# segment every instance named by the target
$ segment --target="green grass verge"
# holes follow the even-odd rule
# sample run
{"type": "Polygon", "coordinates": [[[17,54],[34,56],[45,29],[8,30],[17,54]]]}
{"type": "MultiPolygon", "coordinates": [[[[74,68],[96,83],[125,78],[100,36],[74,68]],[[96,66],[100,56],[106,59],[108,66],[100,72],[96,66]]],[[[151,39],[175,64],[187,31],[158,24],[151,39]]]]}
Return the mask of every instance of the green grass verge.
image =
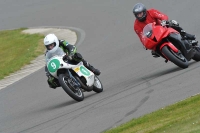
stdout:
{"type": "Polygon", "coordinates": [[[107,131],[104,133],[200,133],[200,95],[196,95],[183,101],[181,101],[175,104],[171,105],[159,110],[130,121],[117,127],[107,131]]]}
{"type": "Polygon", "coordinates": [[[21,32],[26,29],[24,28],[20,28],[22,29],[8,30],[4,31],[0,31],[0,75],[0,79],[2,79],[12,73],[18,70],[22,67],[30,63],[30,61],[37,57],[39,55],[43,54],[45,49],[44,45],[43,44],[43,38],[45,37],[39,34],[26,34],[21,32]]]}

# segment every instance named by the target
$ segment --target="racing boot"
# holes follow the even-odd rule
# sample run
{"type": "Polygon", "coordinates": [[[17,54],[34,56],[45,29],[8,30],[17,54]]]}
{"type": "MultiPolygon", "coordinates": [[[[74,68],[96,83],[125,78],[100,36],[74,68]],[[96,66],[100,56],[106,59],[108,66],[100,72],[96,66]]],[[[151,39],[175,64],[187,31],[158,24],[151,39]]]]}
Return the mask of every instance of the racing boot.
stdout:
{"type": "Polygon", "coordinates": [[[50,76],[49,76],[47,81],[48,83],[50,88],[57,89],[55,88],[60,86],[59,83],[54,77],[50,76]]]}
{"type": "Polygon", "coordinates": [[[95,75],[99,76],[101,72],[97,69],[95,68],[86,61],[87,60],[82,59],[84,66],[94,73],[95,75]]]}
{"type": "Polygon", "coordinates": [[[156,51],[152,50],[151,53],[154,58],[160,57],[160,56],[156,51]]]}
{"type": "Polygon", "coordinates": [[[197,46],[198,45],[198,41],[196,40],[192,40],[191,42],[193,46],[197,46]]]}
{"type": "Polygon", "coordinates": [[[181,33],[180,33],[183,37],[185,39],[195,40],[196,38],[196,36],[185,32],[184,30],[181,30],[181,33]]]}

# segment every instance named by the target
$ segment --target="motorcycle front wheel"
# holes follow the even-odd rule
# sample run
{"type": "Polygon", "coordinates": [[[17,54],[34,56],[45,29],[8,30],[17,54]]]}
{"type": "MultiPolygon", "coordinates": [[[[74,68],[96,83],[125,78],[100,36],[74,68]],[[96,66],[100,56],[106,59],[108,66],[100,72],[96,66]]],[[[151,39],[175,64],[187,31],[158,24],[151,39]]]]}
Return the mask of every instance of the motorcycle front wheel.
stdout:
{"type": "Polygon", "coordinates": [[[181,52],[176,53],[167,46],[165,46],[162,48],[162,52],[164,56],[168,58],[168,60],[169,60],[178,66],[184,69],[185,67],[186,69],[189,65],[189,64],[187,60],[182,54],[181,52]]]}
{"type": "Polygon", "coordinates": [[[63,74],[59,74],[58,79],[60,84],[65,92],[72,98],[77,101],[83,101],[84,99],[84,93],[83,93],[81,88],[77,86],[76,81],[75,82],[73,78],[69,78],[67,75],[63,74]]]}

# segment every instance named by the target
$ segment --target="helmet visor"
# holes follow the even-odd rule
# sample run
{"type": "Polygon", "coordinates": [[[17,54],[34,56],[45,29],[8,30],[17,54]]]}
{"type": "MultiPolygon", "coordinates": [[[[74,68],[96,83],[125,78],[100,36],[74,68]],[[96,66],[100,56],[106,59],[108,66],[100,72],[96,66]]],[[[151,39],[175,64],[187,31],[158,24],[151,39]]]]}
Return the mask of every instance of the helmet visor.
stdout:
{"type": "Polygon", "coordinates": [[[138,18],[142,18],[144,14],[144,12],[141,12],[136,14],[138,18]]]}
{"type": "Polygon", "coordinates": [[[55,47],[56,43],[51,43],[53,44],[46,45],[47,50],[51,50],[55,47]]]}

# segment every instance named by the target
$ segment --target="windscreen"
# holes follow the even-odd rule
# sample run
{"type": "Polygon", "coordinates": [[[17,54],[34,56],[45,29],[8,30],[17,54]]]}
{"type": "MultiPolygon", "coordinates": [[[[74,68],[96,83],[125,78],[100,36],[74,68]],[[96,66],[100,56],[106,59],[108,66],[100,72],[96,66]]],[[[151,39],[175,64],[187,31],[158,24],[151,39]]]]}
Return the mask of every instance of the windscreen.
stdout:
{"type": "Polygon", "coordinates": [[[146,37],[150,38],[152,34],[152,23],[150,23],[146,25],[143,29],[143,35],[146,37]]]}
{"type": "Polygon", "coordinates": [[[47,52],[46,55],[46,62],[48,62],[48,60],[54,56],[61,56],[65,55],[65,53],[59,46],[58,49],[53,53],[47,52]]]}

